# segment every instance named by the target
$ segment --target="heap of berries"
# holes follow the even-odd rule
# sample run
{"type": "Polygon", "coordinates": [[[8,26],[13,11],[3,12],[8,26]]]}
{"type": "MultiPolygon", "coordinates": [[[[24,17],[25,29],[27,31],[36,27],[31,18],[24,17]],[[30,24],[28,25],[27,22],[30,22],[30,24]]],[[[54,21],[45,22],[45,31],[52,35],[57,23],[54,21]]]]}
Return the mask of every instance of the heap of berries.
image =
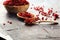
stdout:
{"type": "Polygon", "coordinates": [[[15,6],[24,5],[25,5],[29,3],[25,0],[8,0],[4,1],[3,5],[15,6]]]}
{"type": "Polygon", "coordinates": [[[54,21],[55,20],[60,17],[59,16],[57,13],[53,12],[53,8],[49,9],[48,8],[48,12],[45,12],[43,7],[41,7],[37,6],[39,7],[35,7],[33,8],[37,11],[39,11],[38,17],[41,13],[42,16],[51,17],[50,15],[52,15],[54,17],[54,21]]]}
{"type": "Polygon", "coordinates": [[[24,18],[22,19],[26,19],[23,21],[27,24],[33,24],[33,22],[35,22],[39,20],[39,17],[35,16],[37,17],[33,16],[35,15],[28,12],[24,12],[17,14],[22,17],[24,18]]]}
{"type": "Polygon", "coordinates": [[[30,18],[34,17],[34,15],[30,13],[26,12],[22,12],[18,14],[20,15],[19,16],[25,17],[26,20],[26,18],[30,18]]]}

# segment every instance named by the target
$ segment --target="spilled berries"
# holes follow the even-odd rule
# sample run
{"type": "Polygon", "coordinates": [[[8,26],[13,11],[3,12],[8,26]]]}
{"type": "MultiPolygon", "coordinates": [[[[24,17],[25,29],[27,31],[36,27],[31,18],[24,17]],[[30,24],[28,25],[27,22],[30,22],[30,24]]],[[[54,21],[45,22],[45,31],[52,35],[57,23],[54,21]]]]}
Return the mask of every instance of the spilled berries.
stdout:
{"type": "Polygon", "coordinates": [[[11,21],[7,21],[7,23],[12,24],[12,22],[11,21]]]}
{"type": "MultiPolygon", "coordinates": [[[[34,10],[38,11],[39,13],[38,16],[41,14],[42,16],[51,17],[52,18],[52,16],[54,17],[54,20],[56,20],[57,18],[59,18],[59,15],[57,14],[57,10],[56,13],[53,12],[53,8],[49,8],[47,12],[45,12],[43,7],[38,6],[38,7],[34,7],[34,10]],[[53,15],[51,16],[51,15],[53,15]]],[[[45,20],[47,20],[47,18],[45,20]]],[[[43,20],[43,18],[42,19],[43,20]]]]}
{"type": "Polygon", "coordinates": [[[4,23],[2,24],[5,25],[7,24],[5,23],[11,24],[13,23],[11,21],[6,21],[8,22],[4,23]]]}

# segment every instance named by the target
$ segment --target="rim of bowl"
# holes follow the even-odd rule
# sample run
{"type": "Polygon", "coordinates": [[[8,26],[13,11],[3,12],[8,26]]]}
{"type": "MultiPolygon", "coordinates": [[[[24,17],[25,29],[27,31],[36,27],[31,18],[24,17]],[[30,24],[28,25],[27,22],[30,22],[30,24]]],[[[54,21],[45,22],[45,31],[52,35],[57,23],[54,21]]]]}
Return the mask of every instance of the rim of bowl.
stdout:
{"type": "MultiPolygon", "coordinates": [[[[14,7],[18,7],[19,6],[15,6],[5,5],[4,6],[14,7]]],[[[18,5],[20,6],[24,6],[28,5],[29,7],[29,4],[25,4],[27,5],[18,5]]]]}

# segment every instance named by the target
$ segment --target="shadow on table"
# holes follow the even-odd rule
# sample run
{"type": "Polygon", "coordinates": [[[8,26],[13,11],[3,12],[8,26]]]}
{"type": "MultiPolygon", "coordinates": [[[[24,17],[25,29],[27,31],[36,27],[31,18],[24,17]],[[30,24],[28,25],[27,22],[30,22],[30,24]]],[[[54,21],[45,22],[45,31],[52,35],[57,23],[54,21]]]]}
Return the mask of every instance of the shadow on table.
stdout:
{"type": "Polygon", "coordinates": [[[18,20],[22,22],[24,22],[24,19],[17,17],[17,13],[7,13],[7,17],[10,18],[18,20]]]}
{"type": "Polygon", "coordinates": [[[30,27],[38,25],[39,24],[29,24],[25,23],[25,26],[30,26],[30,27]]]}
{"type": "Polygon", "coordinates": [[[7,13],[7,17],[12,18],[17,18],[17,17],[16,13],[7,13]]]}

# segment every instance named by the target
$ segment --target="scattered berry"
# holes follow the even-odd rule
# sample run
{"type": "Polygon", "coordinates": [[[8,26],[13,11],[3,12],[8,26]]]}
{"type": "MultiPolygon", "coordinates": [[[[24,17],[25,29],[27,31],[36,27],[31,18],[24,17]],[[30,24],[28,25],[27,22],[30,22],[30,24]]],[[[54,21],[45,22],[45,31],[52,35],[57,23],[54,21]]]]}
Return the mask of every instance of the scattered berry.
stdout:
{"type": "Polygon", "coordinates": [[[48,15],[52,15],[50,14],[54,11],[52,9],[48,9],[48,15]]]}
{"type": "Polygon", "coordinates": [[[2,24],[5,25],[5,23],[2,24]]]}
{"type": "Polygon", "coordinates": [[[53,15],[55,18],[59,18],[59,15],[55,13],[53,13],[53,15]]]}
{"type": "Polygon", "coordinates": [[[44,17],[42,17],[42,20],[44,20],[44,17]]]}
{"type": "Polygon", "coordinates": [[[11,24],[12,24],[12,22],[8,22],[11,24]]]}

